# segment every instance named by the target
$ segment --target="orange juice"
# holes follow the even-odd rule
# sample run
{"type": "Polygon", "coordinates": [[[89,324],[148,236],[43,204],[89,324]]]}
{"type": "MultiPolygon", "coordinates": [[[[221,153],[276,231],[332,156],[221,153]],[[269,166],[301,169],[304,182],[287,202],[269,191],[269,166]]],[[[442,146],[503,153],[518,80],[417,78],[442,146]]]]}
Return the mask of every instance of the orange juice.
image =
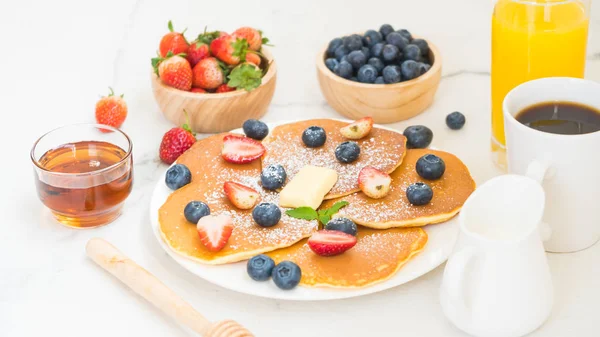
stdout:
{"type": "Polygon", "coordinates": [[[501,167],[505,167],[504,145],[505,141],[502,111],[502,103],[507,93],[521,83],[538,78],[559,76],[583,78],[584,74],[589,17],[588,15],[589,1],[553,0],[498,0],[495,6],[492,21],[492,59],[491,72],[492,126],[492,151],[496,163],[501,167]]]}

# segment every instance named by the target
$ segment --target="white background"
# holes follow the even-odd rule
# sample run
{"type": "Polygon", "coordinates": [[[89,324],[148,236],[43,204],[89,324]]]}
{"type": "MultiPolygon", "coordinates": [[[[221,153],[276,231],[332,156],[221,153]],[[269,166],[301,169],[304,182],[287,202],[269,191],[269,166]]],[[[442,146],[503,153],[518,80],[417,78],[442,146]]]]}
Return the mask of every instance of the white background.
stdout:
{"type": "MultiPolygon", "coordinates": [[[[84,244],[94,235],[107,239],[170,286],[212,320],[231,318],[238,320],[260,336],[303,336],[318,335],[343,336],[464,336],[443,317],[437,298],[443,266],[409,284],[375,295],[355,299],[320,303],[285,302],[256,298],[223,290],[191,275],[166,256],[155,241],[148,222],[149,192],[165,166],[156,161],[161,135],[172,126],[162,116],[152,98],[149,83],[149,63],[170,18],[178,30],[188,26],[190,38],[205,27],[230,31],[245,24],[262,29],[275,45],[274,53],[279,63],[278,88],[265,121],[338,116],[322,99],[315,74],[315,55],[331,38],[389,23],[398,28],[406,28],[435,42],[442,51],[444,76],[434,106],[413,120],[391,126],[401,130],[409,124],[425,123],[436,132],[433,145],[456,153],[468,164],[479,184],[497,173],[489,160],[489,61],[491,0],[299,1],[140,1],[137,15],[131,16],[135,0],[73,1],[0,1],[0,93],[2,173],[0,196],[0,336],[189,336],[188,332],[165,317],[88,260],[84,254],[84,244]],[[35,139],[49,129],[71,123],[93,121],[94,103],[110,84],[125,95],[131,112],[123,128],[134,140],[135,188],[119,221],[97,230],[77,231],[55,224],[36,197],[28,153],[35,139]],[[464,130],[450,133],[444,126],[444,115],[455,110],[463,111],[469,120],[464,130]],[[123,47],[116,78],[113,74],[115,55],[123,47]]],[[[550,320],[533,336],[598,336],[600,300],[600,244],[585,251],[567,255],[549,255],[556,291],[556,304],[550,320]]],[[[587,78],[600,80],[600,11],[592,12],[587,78]]]]}

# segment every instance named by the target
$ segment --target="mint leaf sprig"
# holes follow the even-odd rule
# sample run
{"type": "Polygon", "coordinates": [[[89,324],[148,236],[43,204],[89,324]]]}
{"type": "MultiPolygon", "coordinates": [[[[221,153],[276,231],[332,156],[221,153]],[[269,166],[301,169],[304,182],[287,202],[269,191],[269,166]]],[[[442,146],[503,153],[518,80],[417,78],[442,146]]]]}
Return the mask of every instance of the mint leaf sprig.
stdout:
{"type": "Polygon", "coordinates": [[[301,207],[293,209],[287,210],[286,213],[290,217],[312,221],[313,220],[317,220],[324,226],[331,220],[332,216],[339,212],[341,209],[349,204],[347,201],[338,201],[334,205],[327,209],[321,209],[317,211],[310,207],[301,207]]]}

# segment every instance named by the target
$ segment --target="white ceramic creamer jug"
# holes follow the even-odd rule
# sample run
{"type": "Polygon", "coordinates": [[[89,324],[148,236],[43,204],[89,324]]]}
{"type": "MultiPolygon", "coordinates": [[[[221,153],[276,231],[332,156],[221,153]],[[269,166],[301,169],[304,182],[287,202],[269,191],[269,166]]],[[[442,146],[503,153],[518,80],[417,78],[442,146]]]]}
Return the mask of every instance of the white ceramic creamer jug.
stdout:
{"type": "Polygon", "coordinates": [[[460,233],[453,253],[447,262],[441,288],[441,304],[446,317],[460,329],[472,335],[480,337],[516,337],[525,335],[539,327],[549,316],[553,302],[553,289],[545,252],[542,241],[549,236],[549,230],[541,221],[544,210],[545,197],[543,189],[534,179],[516,175],[504,175],[492,179],[479,187],[466,202],[459,215],[460,233]]]}

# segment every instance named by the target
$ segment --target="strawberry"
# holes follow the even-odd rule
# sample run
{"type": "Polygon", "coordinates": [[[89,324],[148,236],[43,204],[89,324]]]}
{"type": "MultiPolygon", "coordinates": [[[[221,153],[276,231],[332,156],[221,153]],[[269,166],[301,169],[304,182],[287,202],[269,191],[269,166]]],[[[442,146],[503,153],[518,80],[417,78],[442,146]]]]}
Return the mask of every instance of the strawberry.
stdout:
{"type": "Polygon", "coordinates": [[[375,168],[371,166],[365,166],[360,172],[358,178],[358,184],[361,191],[371,198],[377,199],[385,197],[389,193],[390,189],[391,179],[390,175],[375,168]]]}
{"type": "Polygon", "coordinates": [[[354,140],[357,140],[362,138],[369,134],[372,129],[373,125],[373,119],[370,117],[365,117],[358,120],[340,129],[340,133],[346,138],[354,140]]]}
{"type": "Polygon", "coordinates": [[[207,93],[207,91],[201,88],[193,88],[189,91],[191,92],[196,93],[207,93]]]}
{"type": "Polygon", "coordinates": [[[174,32],[172,23],[170,20],[168,23],[168,28],[170,32],[163,36],[160,42],[159,49],[159,55],[162,57],[166,57],[169,52],[175,55],[182,53],[186,53],[188,50],[188,43],[184,37],[183,33],[174,32]]]}
{"type": "Polygon", "coordinates": [[[237,89],[235,88],[230,87],[226,84],[222,84],[217,88],[215,92],[218,93],[222,93],[234,91],[237,89]]]}
{"type": "Polygon", "coordinates": [[[197,229],[201,242],[208,251],[215,252],[219,251],[224,248],[232,234],[233,228],[233,221],[231,217],[224,214],[218,215],[208,215],[201,218],[200,219],[197,224],[197,229]]]}
{"type": "MultiPolygon", "coordinates": [[[[96,104],[95,111],[95,115],[97,123],[111,126],[117,128],[121,126],[127,117],[128,109],[126,103],[123,98],[123,95],[119,96],[115,96],[112,88],[109,88],[110,92],[108,96],[102,97],[96,104]]],[[[111,132],[107,129],[99,129],[103,132],[111,132]]]]}
{"type": "Polygon", "coordinates": [[[250,209],[256,204],[260,196],[258,192],[251,188],[247,186],[240,184],[236,182],[229,181],[224,183],[224,191],[226,195],[232,204],[236,207],[243,210],[250,209]]]}
{"type": "Polygon", "coordinates": [[[222,36],[212,41],[210,45],[210,49],[212,54],[220,60],[224,62],[229,65],[236,65],[245,60],[248,49],[248,42],[243,39],[237,39],[231,36],[227,35],[226,36],[222,36]]]}
{"type": "Polygon", "coordinates": [[[332,256],[341,254],[355,246],[357,242],[357,238],[355,236],[336,230],[319,230],[312,235],[308,240],[308,246],[312,251],[321,256],[332,256]]]}
{"type": "Polygon", "coordinates": [[[231,72],[228,77],[229,80],[227,84],[231,87],[234,87],[238,89],[244,89],[250,91],[260,86],[262,82],[263,73],[261,69],[257,66],[251,63],[242,63],[234,68],[231,72]]]}
{"type": "MultiPolygon", "coordinates": [[[[159,156],[161,160],[169,165],[176,161],[178,157],[190,148],[196,141],[195,135],[192,132],[187,123],[180,127],[175,127],[166,132],[162,139],[159,150],[159,156]]],[[[186,119],[187,117],[187,111],[186,113],[186,119]]]]}
{"type": "Polygon", "coordinates": [[[239,39],[244,39],[248,42],[250,50],[257,51],[261,49],[263,42],[267,43],[268,39],[262,37],[262,32],[253,28],[249,27],[242,27],[233,32],[232,36],[239,39]]]}
{"type": "Polygon", "coordinates": [[[169,51],[166,58],[158,57],[152,59],[152,65],[156,73],[163,82],[164,84],[181,90],[188,91],[191,89],[192,83],[192,70],[188,61],[180,55],[172,55],[169,51]]]}
{"type": "Polygon", "coordinates": [[[250,52],[246,54],[246,58],[247,62],[251,63],[257,66],[260,66],[261,62],[261,59],[259,55],[255,53],[250,53],[250,52]]]}
{"type": "Polygon", "coordinates": [[[214,32],[207,32],[205,28],[205,31],[201,34],[191,43],[187,52],[187,58],[192,68],[201,60],[211,56],[209,47],[211,42],[216,38],[220,36],[221,32],[216,31],[214,32]]]}
{"type": "Polygon", "coordinates": [[[259,142],[253,139],[239,135],[231,135],[231,134],[224,137],[223,141],[224,141],[222,152],[223,159],[230,163],[243,164],[251,162],[261,157],[267,149],[259,142]]]}
{"type": "Polygon", "coordinates": [[[216,58],[212,57],[209,57],[202,60],[194,67],[193,72],[193,87],[199,87],[205,89],[215,89],[225,82],[225,77],[223,69],[216,58]]]}

